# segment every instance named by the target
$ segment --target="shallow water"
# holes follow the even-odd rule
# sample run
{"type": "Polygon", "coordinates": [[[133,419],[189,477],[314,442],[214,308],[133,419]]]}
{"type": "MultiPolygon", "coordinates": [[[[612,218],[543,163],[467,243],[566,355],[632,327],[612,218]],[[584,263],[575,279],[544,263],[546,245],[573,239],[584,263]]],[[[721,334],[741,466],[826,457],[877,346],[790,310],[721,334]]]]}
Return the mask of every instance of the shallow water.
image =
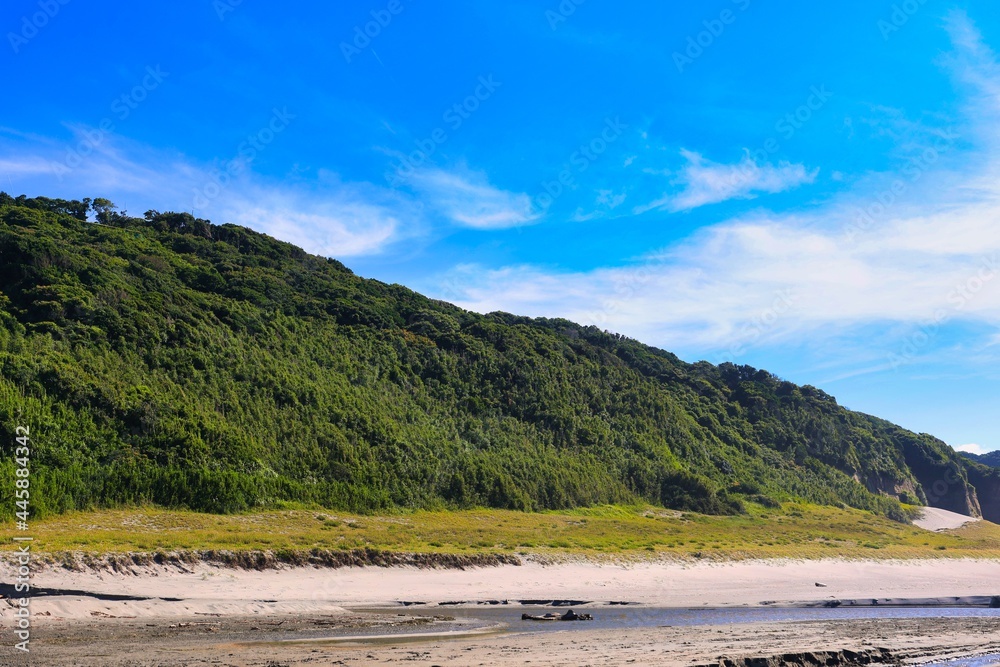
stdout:
{"type": "MultiPolygon", "coordinates": [[[[1000,617],[1000,610],[982,607],[874,607],[800,608],[755,607],[751,608],[696,608],[692,609],[631,606],[588,605],[574,608],[578,612],[591,613],[594,621],[560,622],[521,621],[521,613],[542,614],[549,612],[565,613],[566,609],[514,605],[504,606],[417,609],[409,608],[404,611],[408,614],[446,615],[492,623],[504,623],[513,631],[537,632],[574,630],[617,629],[669,626],[720,625],[744,623],[784,622],[895,618],[935,618],[1000,617]]],[[[983,665],[970,665],[970,667],[986,667],[983,665]]]]}
{"type": "MultiPolygon", "coordinates": [[[[325,642],[396,646],[403,642],[418,642],[433,638],[438,640],[472,635],[642,628],[678,626],[725,625],[748,623],[815,622],[838,620],[948,618],[1000,618],[1000,610],[983,607],[884,607],[790,608],[767,607],[709,608],[671,608],[594,604],[575,607],[578,613],[591,613],[594,621],[560,622],[523,621],[520,614],[564,613],[567,608],[515,604],[494,606],[450,607],[354,609],[399,618],[421,616],[453,619],[449,622],[422,627],[404,623],[388,627],[383,625],[366,629],[345,630],[322,637],[291,634],[281,641],[325,642]]],[[[1000,667],[1000,653],[949,661],[923,664],[918,667],[1000,667]]]]}
{"type": "Polygon", "coordinates": [[[965,658],[944,662],[929,663],[921,667],[995,667],[1000,666],[1000,654],[992,654],[969,658],[965,658]]]}

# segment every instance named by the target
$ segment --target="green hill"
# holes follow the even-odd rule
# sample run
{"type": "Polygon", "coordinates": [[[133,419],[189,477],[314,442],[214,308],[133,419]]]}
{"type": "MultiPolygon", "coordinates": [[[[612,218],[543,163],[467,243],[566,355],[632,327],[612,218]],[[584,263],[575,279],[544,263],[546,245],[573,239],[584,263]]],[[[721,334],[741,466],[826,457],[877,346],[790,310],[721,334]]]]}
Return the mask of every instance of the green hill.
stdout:
{"type": "Polygon", "coordinates": [[[997,450],[980,455],[964,452],[962,452],[963,456],[993,468],[1000,468],[1000,450],[997,450]]]}
{"type": "Polygon", "coordinates": [[[739,513],[747,502],[769,505],[790,498],[868,509],[903,521],[901,502],[932,505],[1000,521],[1000,472],[959,456],[943,442],[843,408],[818,388],[798,386],[750,366],[694,364],[627,338],[558,319],[532,319],[504,313],[474,314],[404,288],[358,277],[341,264],[241,227],[211,224],[186,214],[149,212],[141,219],[118,213],[105,199],[92,202],[100,224],[85,221],[91,203],[0,195],[0,435],[3,445],[2,484],[12,488],[15,427],[29,425],[32,435],[32,500],[40,513],[145,502],[217,512],[306,503],[366,512],[402,507],[492,507],[528,510],[638,501],[709,513],[739,513]]]}

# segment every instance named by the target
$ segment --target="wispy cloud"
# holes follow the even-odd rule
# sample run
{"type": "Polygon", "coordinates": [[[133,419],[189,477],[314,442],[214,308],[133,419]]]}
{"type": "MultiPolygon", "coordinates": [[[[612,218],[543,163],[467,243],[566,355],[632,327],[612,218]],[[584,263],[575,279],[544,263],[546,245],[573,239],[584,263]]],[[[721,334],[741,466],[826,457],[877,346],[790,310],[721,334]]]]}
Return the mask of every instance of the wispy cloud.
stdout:
{"type": "Polygon", "coordinates": [[[571,219],[576,222],[583,222],[606,217],[625,202],[628,194],[624,191],[616,194],[613,189],[598,189],[593,210],[588,211],[582,207],[578,207],[571,219]]]}
{"type": "Polygon", "coordinates": [[[437,209],[456,225],[484,230],[510,228],[535,223],[541,215],[534,211],[529,194],[505,191],[490,184],[486,175],[463,168],[454,170],[430,169],[416,172],[412,179],[415,187],[423,196],[428,205],[437,209]]]}
{"type": "Polygon", "coordinates": [[[68,142],[35,138],[28,142],[9,134],[0,141],[0,178],[7,182],[2,185],[30,194],[52,194],[55,190],[63,197],[105,196],[140,213],[147,208],[166,210],[185,209],[219,223],[230,222],[243,225],[285,240],[318,254],[343,257],[375,254],[415,231],[420,216],[396,195],[363,183],[344,183],[321,174],[311,183],[284,184],[256,175],[249,168],[222,179],[217,165],[199,163],[182,155],[157,151],[113,135],[91,143],[85,156],[73,153],[82,136],[93,129],[82,126],[70,126],[74,139],[68,142]]]}
{"type": "MultiPolygon", "coordinates": [[[[972,24],[960,14],[949,19],[955,43],[956,78],[968,86],[969,118],[981,140],[971,149],[955,147],[955,154],[909,176],[893,172],[860,180],[857,188],[803,213],[755,213],[715,225],[630,267],[601,268],[579,273],[557,273],[533,266],[464,270],[447,278],[462,304],[478,311],[501,310],[536,315],[559,315],[622,332],[675,350],[720,350],[739,338],[746,325],[772,310],[776,296],[791,290],[795,296],[793,310],[769,323],[754,342],[822,341],[874,326],[928,328],[927,322],[979,322],[1000,327],[1000,159],[996,158],[996,116],[1000,108],[1000,77],[994,55],[982,45],[972,24]],[[907,188],[856,234],[847,232],[862,211],[880,200],[881,186],[904,179],[907,188]]],[[[717,165],[692,152],[684,154],[689,163],[681,177],[683,190],[653,205],[678,210],[759,192],[776,192],[814,179],[816,172],[799,165],[761,166],[746,158],[738,165],[717,165]]],[[[873,367],[887,359],[883,350],[871,359],[873,367]]]]}
{"type": "Polygon", "coordinates": [[[661,209],[677,212],[734,199],[753,199],[761,193],[776,193],[814,182],[819,169],[808,170],[804,165],[782,162],[777,165],[757,163],[748,153],[738,163],[726,164],[714,162],[695,152],[681,149],[681,155],[687,162],[673,180],[673,184],[681,187],[680,191],[668,194],[648,204],[637,207],[634,212],[641,213],[654,209],[661,209]]]}
{"type": "Polygon", "coordinates": [[[254,229],[304,248],[315,254],[334,257],[349,257],[374,254],[394,240],[402,226],[396,214],[384,207],[370,204],[347,191],[318,195],[263,187],[247,192],[227,206],[223,213],[227,221],[254,229]]]}

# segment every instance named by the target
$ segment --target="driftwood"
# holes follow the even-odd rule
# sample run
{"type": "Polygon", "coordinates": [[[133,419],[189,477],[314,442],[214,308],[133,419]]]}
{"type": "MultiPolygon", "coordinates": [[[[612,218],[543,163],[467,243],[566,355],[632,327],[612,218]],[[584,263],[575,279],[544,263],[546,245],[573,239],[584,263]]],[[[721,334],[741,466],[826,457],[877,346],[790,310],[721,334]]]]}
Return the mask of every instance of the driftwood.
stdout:
{"type": "Polygon", "coordinates": [[[582,621],[593,620],[592,614],[576,614],[573,610],[569,610],[565,614],[549,613],[541,615],[531,615],[526,613],[522,613],[522,620],[541,621],[582,621]]]}

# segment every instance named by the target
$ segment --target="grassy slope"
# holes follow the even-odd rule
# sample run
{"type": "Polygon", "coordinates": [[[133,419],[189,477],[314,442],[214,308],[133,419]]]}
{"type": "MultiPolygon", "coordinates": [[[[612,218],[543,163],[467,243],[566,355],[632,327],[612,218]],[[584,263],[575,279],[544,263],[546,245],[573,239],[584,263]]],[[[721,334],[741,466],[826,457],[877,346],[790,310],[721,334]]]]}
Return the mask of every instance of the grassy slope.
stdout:
{"type": "MultiPolygon", "coordinates": [[[[129,551],[145,552],[200,549],[255,550],[372,548],[391,551],[468,554],[491,552],[507,552],[622,559],[665,557],[727,559],[768,558],[878,558],[1000,557],[1000,526],[983,522],[945,533],[933,533],[856,510],[844,510],[801,503],[787,503],[780,509],[753,509],[744,516],[710,516],[652,508],[600,507],[559,512],[527,513],[499,510],[427,511],[375,516],[311,510],[276,511],[226,516],[157,509],[139,509],[72,512],[32,524],[35,549],[46,552],[82,551],[96,554],[129,551]]],[[[0,537],[8,550],[13,532],[4,531],[0,537]]]]}

